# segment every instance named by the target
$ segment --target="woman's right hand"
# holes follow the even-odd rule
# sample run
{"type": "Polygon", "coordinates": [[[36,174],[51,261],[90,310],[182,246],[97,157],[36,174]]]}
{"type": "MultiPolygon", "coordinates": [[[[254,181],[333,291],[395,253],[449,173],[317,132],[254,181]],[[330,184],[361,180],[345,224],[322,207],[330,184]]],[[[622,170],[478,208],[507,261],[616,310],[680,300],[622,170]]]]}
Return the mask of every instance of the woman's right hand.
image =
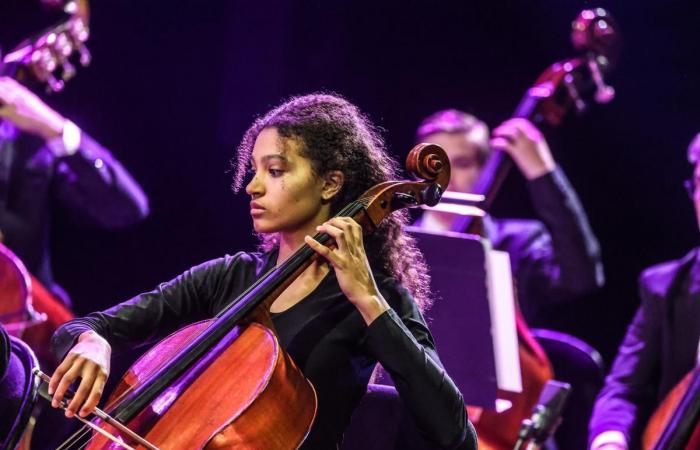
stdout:
{"type": "Polygon", "coordinates": [[[77,378],[81,378],[80,384],[73,398],[68,405],[65,413],[66,417],[72,417],[80,407],[79,416],[85,417],[94,410],[100,400],[110,369],[111,347],[105,339],[94,331],[89,331],[81,334],[76,345],[72,348],[53,374],[50,381],[48,392],[53,395],[52,406],[57,408],[69,387],[77,378]]]}

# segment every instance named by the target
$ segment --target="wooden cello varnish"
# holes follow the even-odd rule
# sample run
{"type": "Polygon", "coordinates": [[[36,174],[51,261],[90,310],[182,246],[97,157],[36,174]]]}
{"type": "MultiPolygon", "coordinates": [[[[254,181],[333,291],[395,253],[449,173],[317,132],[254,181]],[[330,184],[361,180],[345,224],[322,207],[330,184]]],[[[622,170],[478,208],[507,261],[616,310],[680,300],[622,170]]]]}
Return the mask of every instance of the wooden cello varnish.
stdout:
{"type": "MultiPolygon", "coordinates": [[[[305,245],[286,260],[266,273],[213,319],[188,326],[162,340],[130,368],[109,400],[108,413],[158,449],[211,449],[278,450],[295,449],[301,445],[312,426],[317,404],[314,388],[279,344],[269,314],[270,305],[317,257],[315,252],[305,245]]],[[[440,147],[421,143],[411,151],[407,159],[407,170],[420,181],[387,181],[371,188],[337,214],[354,218],[367,234],[373,232],[385,217],[399,208],[437,203],[449,182],[450,170],[448,157],[440,147]]],[[[95,433],[85,449],[116,449],[119,445],[95,433]]],[[[107,431],[135,448],[143,448],[111,426],[103,424],[107,431]]],[[[328,235],[321,233],[314,236],[321,243],[332,244],[328,235]]]]}
{"type": "Polygon", "coordinates": [[[655,411],[644,430],[642,441],[642,449],[647,450],[700,450],[700,426],[698,426],[698,413],[700,398],[700,369],[696,368],[682,379],[667,395],[655,411]]]}
{"type": "MultiPolygon", "coordinates": [[[[312,424],[316,409],[316,399],[313,387],[280,346],[272,330],[255,323],[233,329],[222,346],[228,346],[193,380],[187,380],[187,375],[166,390],[129,425],[136,433],[157,419],[157,423],[145,434],[145,438],[162,449],[295,449],[302,443],[312,424]],[[234,340],[236,345],[225,345],[234,340]]],[[[175,357],[192,336],[201,333],[213,321],[204,321],[184,328],[166,338],[139,359],[126,374],[110,399],[110,403],[128,388],[132,388],[153,374],[162,361],[175,357]]],[[[108,449],[115,444],[98,434],[85,449],[108,449]]],[[[106,425],[108,431],[116,435],[118,431],[106,425]]]]}

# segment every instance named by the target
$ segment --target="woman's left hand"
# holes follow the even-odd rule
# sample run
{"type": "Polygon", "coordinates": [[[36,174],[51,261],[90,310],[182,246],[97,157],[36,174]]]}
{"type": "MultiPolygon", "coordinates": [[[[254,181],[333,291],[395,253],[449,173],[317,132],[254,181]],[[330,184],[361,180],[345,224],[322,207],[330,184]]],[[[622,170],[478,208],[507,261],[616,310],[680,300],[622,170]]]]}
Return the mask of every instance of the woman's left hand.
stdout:
{"type": "Polygon", "coordinates": [[[305,236],[305,242],[315,251],[329,262],[333,267],[341,289],[348,299],[356,306],[368,325],[390,307],[380,294],[370,268],[363,243],[363,235],[361,226],[354,220],[348,217],[335,217],[317,227],[317,231],[325,233],[332,237],[335,241],[337,248],[330,248],[318,242],[310,236],[305,236]]]}

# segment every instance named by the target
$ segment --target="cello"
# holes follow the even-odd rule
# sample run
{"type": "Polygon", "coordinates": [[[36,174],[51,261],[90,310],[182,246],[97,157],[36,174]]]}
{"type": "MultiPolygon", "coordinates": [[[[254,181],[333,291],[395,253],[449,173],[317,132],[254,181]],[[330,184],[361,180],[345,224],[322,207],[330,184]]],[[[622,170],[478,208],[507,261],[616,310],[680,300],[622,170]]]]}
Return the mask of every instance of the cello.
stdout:
{"type": "MultiPolygon", "coordinates": [[[[287,259],[267,272],[213,319],[191,325],[171,335],[153,348],[130,369],[108,401],[107,411],[113,419],[98,422],[121,446],[155,448],[298,448],[313,422],[316,407],[314,387],[305,379],[289,356],[280,348],[271,325],[270,307],[275,300],[318,256],[311,247],[304,245],[287,259]],[[126,425],[132,431],[126,432],[113,421],[126,425]],[[212,395],[212,389],[227,395],[212,395]],[[193,422],[192,417],[206,418],[193,422]]],[[[407,168],[419,181],[387,181],[374,186],[339,212],[336,216],[351,217],[361,225],[365,235],[374,232],[386,216],[398,209],[425,204],[436,204],[449,181],[449,161],[444,151],[435,145],[420,144],[411,151],[407,160],[407,168]]],[[[99,432],[86,444],[88,449],[113,448],[114,443],[99,432]]],[[[319,242],[330,244],[331,238],[323,232],[313,237],[319,242]]]]}
{"type": "Polygon", "coordinates": [[[651,417],[644,431],[641,447],[645,450],[678,450],[687,449],[691,450],[700,448],[700,409],[700,368],[697,367],[691,371],[670,391],[651,417]]]}
{"type": "MultiPolygon", "coordinates": [[[[560,125],[566,113],[572,109],[579,113],[586,109],[586,104],[591,98],[599,103],[607,103],[614,98],[614,89],[605,82],[604,75],[612,66],[619,52],[620,39],[616,23],[606,10],[599,8],[582,11],[572,25],[571,38],[575,49],[582,54],[577,57],[557,62],[544,71],[528,90],[511,117],[525,118],[535,123],[546,123],[552,126],[560,125]]],[[[521,422],[529,416],[546,382],[553,377],[553,371],[545,353],[533,337],[517,308],[516,319],[523,386],[522,393],[499,391],[499,397],[510,401],[512,406],[504,412],[484,410],[472,415],[479,439],[479,447],[488,450],[501,450],[512,449],[516,443],[521,422]]],[[[471,193],[484,198],[478,206],[488,212],[514,162],[506,152],[497,148],[492,150],[471,193]]],[[[461,216],[452,229],[483,236],[483,224],[478,216],[461,216]]]]}

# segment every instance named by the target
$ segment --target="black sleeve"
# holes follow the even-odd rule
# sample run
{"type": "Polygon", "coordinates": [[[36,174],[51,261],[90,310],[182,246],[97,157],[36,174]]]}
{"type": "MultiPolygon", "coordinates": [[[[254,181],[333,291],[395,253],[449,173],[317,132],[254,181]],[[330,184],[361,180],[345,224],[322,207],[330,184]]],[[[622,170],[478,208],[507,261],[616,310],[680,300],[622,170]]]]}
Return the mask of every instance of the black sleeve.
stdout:
{"type": "Polygon", "coordinates": [[[622,432],[633,447],[641,433],[640,427],[644,425],[652,412],[658,393],[660,362],[660,345],[661,323],[663,315],[660,298],[649,292],[642,281],[640,289],[642,302],[629,326],[604,386],[597,398],[589,425],[591,440],[605,431],[614,430],[622,432]]]}
{"type": "Polygon", "coordinates": [[[533,285],[539,286],[538,292],[551,299],[565,299],[582,295],[602,286],[604,282],[604,276],[599,244],[591,228],[584,210],[574,190],[562,170],[557,167],[554,171],[530,181],[528,186],[535,210],[546,227],[546,231],[534,236],[523,258],[523,271],[529,272],[529,278],[533,285]]]}
{"type": "Polygon", "coordinates": [[[61,360],[72,347],[83,332],[93,330],[105,338],[113,347],[116,352],[156,341],[187,324],[213,317],[222,304],[233,297],[235,289],[242,289],[235,265],[240,263],[243,253],[207,262],[192,268],[169,282],[162,283],[153,291],[141,294],[102,312],[92,313],[85,317],[72,320],[60,327],[55,333],[52,339],[52,352],[61,360]]]}
{"type": "Polygon", "coordinates": [[[392,289],[384,289],[380,286],[383,295],[392,308],[373,321],[367,328],[364,344],[368,352],[377,359],[392,378],[399,394],[420,431],[427,440],[436,444],[443,448],[454,448],[465,440],[467,426],[467,418],[463,398],[455,385],[443,368],[437,355],[432,337],[422,316],[409,293],[404,288],[392,289]]]}
{"type": "Polygon", "coordinates": [[[81,133],[81,145],[75,154],[59,158],[56,164],[53,191],[59,202],[67,209],[78,222],[108,229],[120,228],[137,222],[145,218],[149,212],[148,199],[139,185],[117,159],[107,150],[85,133],[81,133]]]}

